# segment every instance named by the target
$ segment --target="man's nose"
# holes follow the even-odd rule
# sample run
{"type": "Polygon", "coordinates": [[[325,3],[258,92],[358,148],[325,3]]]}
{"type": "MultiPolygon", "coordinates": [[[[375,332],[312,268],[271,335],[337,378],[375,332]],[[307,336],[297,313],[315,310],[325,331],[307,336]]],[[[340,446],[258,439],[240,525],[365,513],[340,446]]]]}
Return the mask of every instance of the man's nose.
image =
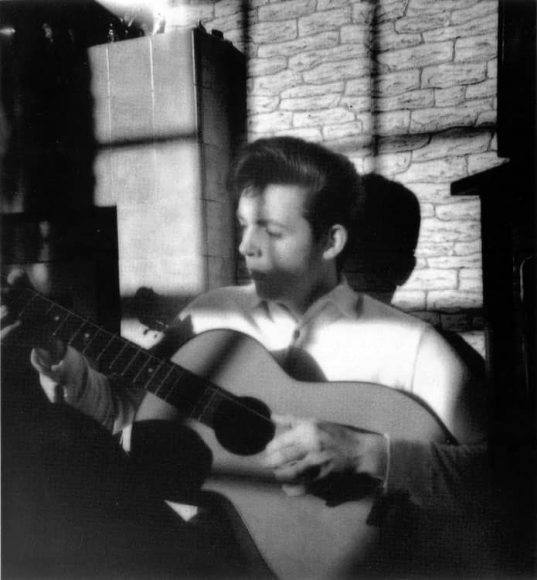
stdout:
{"type": "Polygon", "coordinates": [[[239,253],[244,257],[252,257],[260,254],[261,247],[259,237],[254,230],[254,228],[245,228],[242,233],[241,241],[239,245],[239,253]]]}

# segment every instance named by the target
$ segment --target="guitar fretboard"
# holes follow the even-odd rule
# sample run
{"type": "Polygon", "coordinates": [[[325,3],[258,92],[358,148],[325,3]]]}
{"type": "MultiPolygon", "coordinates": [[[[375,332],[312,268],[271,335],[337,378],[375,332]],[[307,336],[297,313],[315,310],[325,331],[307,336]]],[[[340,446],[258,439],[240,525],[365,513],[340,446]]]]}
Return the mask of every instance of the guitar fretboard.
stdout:
{"type": "Polygon", "coordinates": [[[120,336],[113,334],[102,327],[60,305],[30,289],[17,290],[17,308],[19,317],[23,320],[27,320],[48,334],[61,340],[89,358],[99,371],[113,379],[119,379],[131,385],[145,389],[176,407],[186,416],[211,426],[214,412],[223,399],[229,399],[231,395],[210,382],[173,363],[159,359],[146,350],[120,336]]]}

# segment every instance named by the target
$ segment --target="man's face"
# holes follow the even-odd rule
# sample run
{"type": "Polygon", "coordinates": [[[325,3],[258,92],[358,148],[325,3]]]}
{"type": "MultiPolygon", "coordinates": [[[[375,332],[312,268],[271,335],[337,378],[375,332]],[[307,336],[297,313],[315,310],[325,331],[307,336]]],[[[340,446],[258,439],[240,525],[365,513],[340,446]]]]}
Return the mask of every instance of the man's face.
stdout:
{"type": "Polygon", "coordinates": [[[301,187],[294,185],[269,185],[262,193],[255,195],[246,193],[241,196],[237,212],[241,233],[240,253],[244,256],[247,268],[254,282],[258,294],[261,298],[273,300],[281,303],[293,310],[304,311],[323,284],[323,278],[326,274],[326,264],[322,257],[323,253],[322,243],[314,241],[311,225],[304,216],[304,205],[307,193],[301,187]]]}

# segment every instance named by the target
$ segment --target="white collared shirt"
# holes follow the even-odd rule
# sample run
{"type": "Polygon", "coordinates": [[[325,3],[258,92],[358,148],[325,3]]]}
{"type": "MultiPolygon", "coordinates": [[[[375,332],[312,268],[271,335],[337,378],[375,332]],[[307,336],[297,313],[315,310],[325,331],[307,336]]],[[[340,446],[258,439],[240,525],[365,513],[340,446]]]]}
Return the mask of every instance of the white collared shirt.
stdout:
{"type": "Polygon", "coordinates": [[[194,335],[217,328],[232,329],[251,336],[276,356],[285,368],[285,356],[290,349],[304,351],[314,359],[323,375],[318,378],[331,381],[346,380],[373,382],[408,391],[413,391],[414,369],[421,341],[433,330],[429,325],[396,309],[365,295],[354,292],[344,280],[330,292],[316,301],[298,322],[286,308],[276,303],[263,301],[257,297],[254,286],[220,288],[208,293],[195,300],[180,316],[180,320],[190,322],[194,335]]]}

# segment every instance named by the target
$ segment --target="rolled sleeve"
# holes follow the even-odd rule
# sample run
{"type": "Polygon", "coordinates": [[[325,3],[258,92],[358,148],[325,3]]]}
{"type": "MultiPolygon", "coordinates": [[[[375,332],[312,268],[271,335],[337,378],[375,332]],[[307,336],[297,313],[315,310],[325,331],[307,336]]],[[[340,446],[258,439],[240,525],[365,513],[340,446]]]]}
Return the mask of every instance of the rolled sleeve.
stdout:
{"type": "Polygon", "coordinates": [[[72,347],[68,347],[63,359],[58,364],[48,367],[40,358],[36,350],[32,350],[31,359],[32,365],[38,370],[43,388],[50,388],[51,383],[62,387],[64,401],[81,412],[93,418],[105,427],[114,433],[119,432],[133,421],[136,410],[144,394],[143,389],[127,388],[116,381],[112,380],[92,367],[87,359],[72,347]]]}

